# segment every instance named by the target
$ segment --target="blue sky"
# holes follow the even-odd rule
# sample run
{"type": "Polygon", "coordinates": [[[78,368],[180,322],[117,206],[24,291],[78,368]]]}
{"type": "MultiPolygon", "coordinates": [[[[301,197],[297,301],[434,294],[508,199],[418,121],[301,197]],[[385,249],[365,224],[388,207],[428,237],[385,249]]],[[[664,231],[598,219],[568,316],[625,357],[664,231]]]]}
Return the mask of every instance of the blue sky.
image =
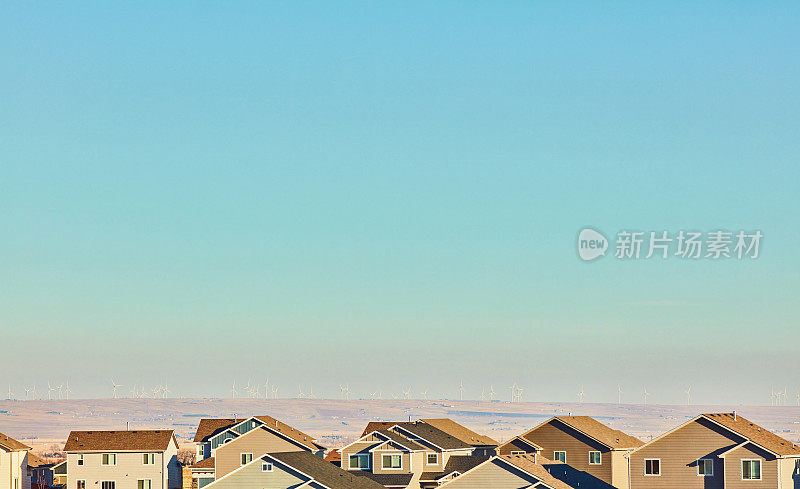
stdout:
{"type": "Polygon", "coordinates": [[[0,371],[0,383],[35,384],[68,379],[77,396],[108,396],[111,377],[125,385],[163,382],[182,395],[225,395],[232,383],[270,376],[286,396],[312,384],[317,395],[339,395],[339,383],[350,382],[354,393],[429,389],[429,395],[453,397],[463,377],[468,398],[491,386],[506,394],[512,381],[524,386],[527,400],[574,400],[582,384],[588,401],[615,401],[618,383],[633,403],[646,384],[651,402],[680,403],[689,384],[697,402],[767,403],[771,385],[800,392],[796,369],[800,176],[799,6],[795,3],[636,2],[575,4],[448,2],[184,2],[132,4],[64,3],[5,4],[0,10],[0,55],[2,62],[0,119],[0,328],[6,344],[15,345],[0,371]],[[586,264],[576,257],[576,235],[586,225],[612,235],[619,230],[761,230],[765,235],[758,260],[600,260],[586,264]]]}

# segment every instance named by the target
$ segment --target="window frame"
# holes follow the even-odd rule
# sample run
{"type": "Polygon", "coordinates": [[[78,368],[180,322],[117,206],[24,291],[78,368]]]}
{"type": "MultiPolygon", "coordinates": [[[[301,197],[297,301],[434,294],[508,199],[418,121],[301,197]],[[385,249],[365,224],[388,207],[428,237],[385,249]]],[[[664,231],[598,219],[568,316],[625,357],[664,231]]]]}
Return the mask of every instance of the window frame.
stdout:
{"type": "Polygon", "coordinates": [[[84,479],[77,479],[76,482],[76,489],[86,489],[86,480],[84,479]],[[82,487],[81,484],[81,483],[83,483],[82,487]]]}
{"type": "Polygon", "coordinates": [[[247,452],[242,452],[244,453],[240,453],[240,466],[244,466],[252,462],[253,460],[253,453],[247,452]],[[247,455],[248,459],[246,463],[244,460],[247,455]]]}
{"type": "Polygon", "coordinates": [[[707,458],[702,458],[697,460],[697,476],[702,477],[714,477],[714,460],[707,458]],[[711,469],[711,474],[701,473],[700,470],[700,462],[704,462],[703,466],[705,467],[706,463],[710,463],[711,469]]]}
{"type": "Polygon", "coordinates": [[[593,451],[589,451],[589,465],[602,465],[602,452],[595,450],[591,450],[593,451]],[[597,454],[597,462],[593,462],[592,459],[593,454],[597,454]]]}
{"type": "MultiPolygon", "coordinates": [[[[103,453],[101,456],[101,465],[104,466],[116,466],[117,464],[117,458],[116,453],[103,453]],[[106,463],[106,461],[111,462],[112,458],[113,459],[113,463],[106,463]]],[[[116,482],[114,481],[108,481],[111,482],[116,482]]]]}
{"type": "Polygon", "coordinates": [[[762,463],[762,459],[740,459],[741,475],[741,481],[759,481],[763,480],[763,476],[762,469],[763,465],[762,463]],[[753,463],[754,462],[758,462],[758,467],[759,469],[758,474],[758,478],[744,478],[744,468],[745,462],[753,463]]]}
{"type": "Polygon", "coordinates": [[[403,470],[403,460],[402,453],[385,453],[381,455],[381,470],[403,470]],[[392,465],[392,462],[396,456],[399,461],[399,465],[396,467],[392,465]],[[388,467],[385,463],[386,461],[386,457],[389,457],[390,464],[388,467]]]}
{"type": "Polygon", "coordinates": [[[155,465],[156,454],[154,453],[143,453],[142,465],[155,465]],[[153,460],[150,463],[149,460],[153,460]]]}
{"type": "Polygon", "coordinates": [[[262,462],[262,472],[273,472],[274,470],[274,464],[271,462],[264,462],[266,461],[262,462]]]}
{"type": "Polygon", "coordinates": [[[518,450],[514,451],[510,451],[509,454],[509,455],[513,456],[522,455],[526,455],[524,454],[528,453],[523,450],[518,450]]]}
{"type": "Polygon", "coordinates": [[[85,462],[84,456],[83,454],[79,454],[78,453],[76,462],[77,466],[83,466],[85,462]]]}
{"type": "Polygon", "coordinates": [[[354,454],[348,454],[348,470],[370,470],[371,466],[371,458],[369,454],[358,453],[354,454]],[[361,467],[360,462],[358,462],[356,467],[352,467],[352,461],[354,458],[359,460],[365,457],[366,461],[366,467],[361,467]]]}
{"type": "Polygon", "coordinates": [[[152,489],[152,479],[137,479],[137,489],[152,489]],[[140,482],[141,484],[142,482],[141,487],[140,486],[140,482]]]}
{"type": "Polygon", "coordinates": [[[100,489],[106,489],[102,486],[106,483],[110,483],[111,484],[111,488],[108,489],[116,489],[116,481],[114,480],[103,480],[101,481],[100,482],[100,489]]]}
{"type": "Polygon", "coordinates": [[[566,450],[555,450],[553,451],[554,455],[553,461],[559,461],[566,464],[566,456],[567,454],[566,450]],[[563,454],[563,460],[558,457],[559,452],[563,454]]]}
{"type": "Polygon", "coordinates": [[[439,463],[439,454],[436,452],[427,452],[426,455],[426,465],[438,465],[439,463]],[[434,462],[430,462],[430,456],[434,456],[435,457],[435,461],[434,462]]]}
{"type": "Polygon", "coordinates": [[[659,477],[662,475],[661,466],[661,459],[659,458],[646,458],[642,461],[644,461],[644,466],[643,468],[644,472],[644,476],[649,477],[659,477]],[[647,471],[647,463],[648,461],[652,462],[653,461],[657,461],[658,463],[658,473],[652,473],[648,474],[647,471]]]}

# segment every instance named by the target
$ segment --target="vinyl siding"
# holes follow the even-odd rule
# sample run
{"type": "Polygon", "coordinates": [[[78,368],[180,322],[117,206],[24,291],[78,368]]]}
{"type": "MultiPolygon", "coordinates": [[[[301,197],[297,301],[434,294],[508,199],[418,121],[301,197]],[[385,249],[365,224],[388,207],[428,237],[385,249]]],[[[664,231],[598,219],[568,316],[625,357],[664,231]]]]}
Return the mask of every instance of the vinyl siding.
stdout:
{"type": "Polygon", "coordinates": [[[297,444],[289,441],[265,429],[256,429],[219,447],[216,451],[215,463],[216,467],[215,475],[217,479],[241,467],[241,453],[252,453],[254,460],[266,453],[272,453],[305,450],[297,444]]]}
{"type": "Polygon", "coordinates": [[[536,478],[510,467],[505,464],[501,465],[495,461],[484,464],[456,478],[445,486],[444,489],[524,489],[528,488],[533,484],[539,480],[536,478]]]}
{"type": "Polygon", "coordinates": [[[612,484],[612,463],[611,450],[607,447],[572,428],[557,419],[553,419],[548,423],[540,426],[524,437],[542,447],[541,455],[548,459],[555,460],[554,451],[566,451],[566,463],[575,468],[585,472],[609,484],[612,484]],[[601,451],[601,465],[589,464],[589,451],[601,451]]]}
{"type": "Polygon", "coordinates": [[[389,448],[384,449],[378,449],[372,452],[372,461],[373,473],[390,474],[394,474],[409,473],[411,470],[411,457],[409,452],[404,453],[400,451],[389,448]],[[401,468],[397,469],[385,469],[382,465],[382,455],[401,455],[401,468]]]}
{"type": "Polygon", "coordinates": [[[629,489],[628,464],[628,460],[625,456],[627,452],[625,451],[612,451],[610,454],[611,458],[612,476],[611,485],[620,489],[629,489]]]}
{"type": "Polygon", "coordinates": [[[779,465],[779,470],[780,480],[779,489],[800,489],[800,473],[798,473],[798,459],[790,458],[785,459],[780,459],[778,463],[779,465]]]}
{"type": "Polygon", "coordinates": [[[723,461],[716,456],[742,442],[742,438],[706,420],[701,418],[669,434],[653,443],[630,455],[630,489],[723,489],[723,461]],[[696,461],[702,458],[710,458],[714,460],[714,477],[703,477],[697,475],[696,461]],[[644,476],[644,459],[655,458],[661,460],[661,476],[644,476]]]}
{"type": "Polygon", "coordinates": [[[520,440],[516,438],[498,447],[498,451],[500,455],[509,455],[513,452],[517,452],[521,451],[525,453],[535,453],[535,449],[531,446],[529,444],[525,443],[520,440]]]}
{"type": "Polygon", "coordinates": [[[262,472],[262,462],[256,457],[255,462],[236,471],[221,479],[205,487],[209,489],[282,489],[295,488],[304,483],[307,479],[303,478],[297,474],[288,471],[277,464],[272,465],[274,468],[272,472],[262,472]]]}
{"type": "MultiPolygon", "coordinates": [[[[105,466],[101,464],[102,458],[102,453],[84,453],[84,466],[77,466],[78,453],[67,453],[67,489],[76,489],[78,480],[86,480],[86,489],[99,489],[102,481],[115,481],[115,489],[137,489],[137,481],[141,479],[150,479],[152,483],[152,489],[169,489],[169,463],[173,456],[169,451],[164,453],[150,452],[106,452],[110,453],[116,453],[116,466],[105,466]],[[143,453],[155,453],[155,465],[143,465],[143,453]]],[[[179,483],[172,487],[180,487],[179,483]]],[[[176,459],[176,449],[174,453],[176,459]]]]}
{"type": "Polygon", "coordinates": [[[778,464],[777,459],[771,454],[751,445],[746,445],[725,455],[725,489],[764,489],[769,488],[776,489],[778,486],[777,468],[778,464]],[[742,480],[741,463],[742,459],[757,459],[761,460],[761,480],[742,480]]]}
{"type": "Polygon", "coordinates": [[[19,489],[30,489],[30,478],[27,473],[27,463],[28,451],[12,451],[8,452],[0,448],[0,489],[14,489],[14,479],[18,479],[19,489]]]}

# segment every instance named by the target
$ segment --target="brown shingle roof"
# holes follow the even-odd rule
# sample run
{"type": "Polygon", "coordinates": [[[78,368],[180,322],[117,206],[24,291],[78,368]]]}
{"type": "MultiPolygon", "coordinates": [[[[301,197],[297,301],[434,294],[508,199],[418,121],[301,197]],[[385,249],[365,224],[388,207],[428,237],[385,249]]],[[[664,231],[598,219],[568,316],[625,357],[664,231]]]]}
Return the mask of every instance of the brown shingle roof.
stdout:
{"type": "Polygon", "coordinates": [[[337,462],[341,462],[341,452],[336,449],[332,449],[326,456],[325,454],[324,460],[333,463],[337,462]]]}
{"type": "MultiPolygon", "coordinates": [[[[262,422],[271,429],[281,433],[313,450],[324,450],[324,447],[316,443],[314,438],[270,416],[253,416],[262,422]]],[[[193,442],[204,442],[215,435],[250,418],[232,419],[234,418],[205,418],[200,420],[193,442]]]]}
{"type": "Polygon", "coordinates": [[[369,422],[362,435],[362,437],[374,431],[378,431],[388,429],[394,426],[398,426],[411,433],[416,437],[421,438],[446,450],[453,449],[470,448],[472,445],[432,425],[422,421],[415,421],[411,422],[369,422]]]}
{"type": "Polygon", "coordinates": [[[55,465],[52,463],[48,462],[40,457],[32,453],[28,453],[27,462],[28,467],[37,468],[35,467],[40,467],[48,465],[55,465]]]}
{"type": "Polygon", "coordinates": [[[425,447],[403,435],[389,430],[377,430],[377,432],[390,440],[395,443],[403,446],[410,450],[425,450],[425,447]]]}
{"type": "Polygon", "coordinates": [[[190,469],[215,469],[215,457],[209,457],[194,464],[187,467],[190,469]]]}
{"type": "Polygon", "coordinates": [[[742,436],[762,447],[779,455],[800,455],[800,447],[766,429],[761,427],[742,417],[733,413],[710,413],[702,415],[709,419],[742,436]]]}
{"type": "Polygon", "coordinates": [[[448,418],[421,419],[420,420],[439,429],[464,442],[474,446],[499,446],[498,442],[487,436],[479,434],[456,422],[448,418]]]}
{"type": "Polygon", "coordinates": [[[529,457],[524,455],[504,455],[498,457],[509,462],[515,466],[531,474],[542,481],[546,485],[555,489],[574,489],[573,487],[557,479],[550,474],[545,467],[533,461],[533,457],[529,457]]]}
{"type": "Polygon", "coordinates": [[[0,447],[3,447],[11,451],[20,451],[29,450],[32,448],[4,434],[0,433],[0,447]]]}
{"type": "MultiPolygon", "coordinates": [[[[645,444],[642,441],[621,431],[612,428],[604,424],[589,416],[558,416],[553,418],[587,435],[612,449],[633,449],[645,444]]],[[[536,430],[538,426],[522,436],[528,439],[528,434],[536,430]]]]}
{"type": "Polygon", "coordinates": [[[163,451],[167,449],[171,441],[176,441],[172,430],[125,430],[121,431],[71,431],[64,448],[65,452],[74,451],[163,451]]]}

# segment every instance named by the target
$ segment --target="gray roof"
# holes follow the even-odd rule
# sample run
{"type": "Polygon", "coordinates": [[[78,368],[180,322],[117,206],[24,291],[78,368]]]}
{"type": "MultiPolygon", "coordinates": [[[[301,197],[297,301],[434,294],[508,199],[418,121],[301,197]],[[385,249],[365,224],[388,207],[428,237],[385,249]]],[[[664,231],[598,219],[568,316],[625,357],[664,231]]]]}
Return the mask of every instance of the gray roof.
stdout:
{"type": "Polygon", "coordinates": [[[378,433],[386,437],[392,441],[403,446],[404,446],[410,450],[424,450],[427,448],[401,434],[387,430],[377,430],[377,434],[378,433]]]}
{"type": "Polygon", "coordinates": [[[472,448],[472,445],[468,444],[437,428],[429,424],[422,422],[402,422],[396,424],[417,437],[425,440],[445,450],[454,449],[467,449],[472,448]]]}
{"type": "Polygon", "coordinates": [[[295,452],[287,452],[269,453],[264,457],[270,457],[290,467],[311,477],[320,483],[332,489],[385,489],[382,485],[368,478],[358,477],[352,473],[342,469],[307,451],[299,451],[295,452]]]}

